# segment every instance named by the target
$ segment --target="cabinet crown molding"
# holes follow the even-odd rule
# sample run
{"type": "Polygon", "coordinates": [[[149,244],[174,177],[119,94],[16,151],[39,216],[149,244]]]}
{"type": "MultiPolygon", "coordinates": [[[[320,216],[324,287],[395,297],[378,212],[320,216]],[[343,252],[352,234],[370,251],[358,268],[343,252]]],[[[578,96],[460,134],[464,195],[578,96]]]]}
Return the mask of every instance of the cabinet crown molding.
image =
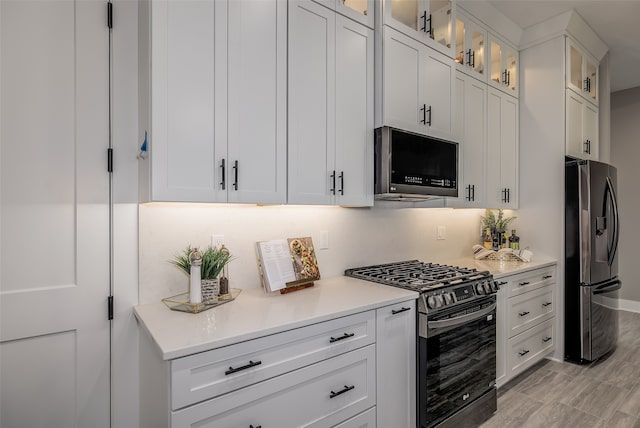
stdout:
{"type": "Polygon", "coordinates": [[[520,48],[523,50],[544,42],[561,35],[568,35],[579,41],[582,46],[594,57],[600,62],[608,50],[607,46],[575,10],[570,10],[540,23],[532,26],[524,30],[521,41],[520,48]]]}
{"type": "Polygon", "coordinates": [[[514,46],[519,48],[523,32],[523,30],[495,7],[487,1],[470,0],[456,2],[456,7],[485,25],[489,30],[514,46]]]}

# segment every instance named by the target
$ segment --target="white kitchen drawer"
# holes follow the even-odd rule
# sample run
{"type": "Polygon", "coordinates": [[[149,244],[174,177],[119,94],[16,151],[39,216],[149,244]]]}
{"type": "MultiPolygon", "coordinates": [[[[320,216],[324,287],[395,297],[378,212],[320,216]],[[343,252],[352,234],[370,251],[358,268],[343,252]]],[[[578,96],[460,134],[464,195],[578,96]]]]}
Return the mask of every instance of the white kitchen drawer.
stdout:
{"type": "Polygon", "coordinates": [[[376,406],[346,421],[335,426],[334,428],[376,428],[376,406]]]}
{"type": "Polygon", "coordinates": [[[507,333],[508,337],[512,337],[523,332],[537,324],[554,316],[554,301],[553,297],[555,285],[548,285],[542,288],[510,298],[508,303],[509,307],[508,326],[507,333]]]}
{"type": "Polygon", "coordinates": [[[539,361],[553,350],[555,341],[554,338],[555,334],[554,317],[527,331],[508,340],[508,377],[512,377],[520,373],[532,365],[539,361]]]}
{"type": "Polygon", "coordinates": [[[177,359],[171,361],[171,410],[177,410],[191,404],[203,401],[311,364],[367,345],[375,342],[375,311],[369,311],[280,333],[177,359]]]}
{"type": "Polygon", "coordinates": [[[226,428],[246,428],[250,426],[276,427],[280,428],[297,427],[330,427],[342,422],[374,406],[376,402],[376,380],[375,345],[370,345],[244,388],[172,413],[171,420],[171,427],[226,428]]]}
{"type": "Polygon", "coordinates": [[[549,267],[537,269],[508,277],[508,278],[496,280],[502,288],[506,287],[509,291],[508,296],[511,297],[525,293],[556,282],[556,268],[555,265],[549,267]]]}

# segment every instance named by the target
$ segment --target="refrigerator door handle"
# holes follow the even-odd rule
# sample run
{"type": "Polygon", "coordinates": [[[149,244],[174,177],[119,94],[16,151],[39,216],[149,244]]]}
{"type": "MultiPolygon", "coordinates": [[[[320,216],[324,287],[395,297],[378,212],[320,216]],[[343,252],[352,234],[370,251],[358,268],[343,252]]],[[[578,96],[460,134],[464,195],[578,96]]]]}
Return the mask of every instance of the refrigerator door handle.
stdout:
{"type": "Polygon", "coordinates": [[[615,281],[604,284],[597,287],[595,289],[593,292],[594,295],[607,293],[621,289],[622,285],[620,280],[615,280],[615,281]]]}
{"type": "Polygon", "coordinates": [[[611,200],[614,218],[614,235],[612,245],[609,251],[608,262],[609,265],[612,265],[616,255],[619,241],[619,215],[617,203],[617,198],[611,178],[607,176],[606,181],[607,190],[611,196],[611,200]]]}

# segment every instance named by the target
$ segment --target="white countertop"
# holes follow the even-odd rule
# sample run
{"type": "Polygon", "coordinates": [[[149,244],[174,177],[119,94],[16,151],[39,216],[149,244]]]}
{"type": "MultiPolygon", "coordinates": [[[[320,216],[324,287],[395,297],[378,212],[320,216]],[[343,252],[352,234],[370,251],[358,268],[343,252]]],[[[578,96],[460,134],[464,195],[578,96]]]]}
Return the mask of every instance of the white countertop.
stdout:
{"type": "Polygon", "coordinates": [[[383,285],[348,277],[335,277],[316,281],[313,287],[282,295],[278,293],[267,293],[260,289],[243,290],[236,300],[197,314],[184,313],[170,310],[161,302],[134,307],[134,313],[140,324],[151,336],[156,344],[163,359],[168,360],[311,324],[417,298],[418,293],[403,289],[383,285]]]}
{"type": "Polygon", "coordinates": [[[466,258],[447,260],[441,263],[477,269],[481,271],[489,271],[496,280],[505,276],[524,272],[539,268],[550,266],[556,264],[558,260],[545,256],[535,257],[531,262],[508,261],[476,260],[472,257],[466,258]]]}

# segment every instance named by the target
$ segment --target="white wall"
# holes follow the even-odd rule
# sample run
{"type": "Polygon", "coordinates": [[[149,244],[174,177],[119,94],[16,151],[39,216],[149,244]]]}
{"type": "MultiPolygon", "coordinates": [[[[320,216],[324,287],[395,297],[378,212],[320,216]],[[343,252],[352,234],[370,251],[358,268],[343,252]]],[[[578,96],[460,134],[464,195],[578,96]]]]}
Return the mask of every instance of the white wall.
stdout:
{"type": "Polygon", "coordinates": [[[640,159],[640,145],[638,140],[640,135],[640,87],[614,92],[611,97],[611,163],[618,169],[618,193],[621,228],[622,232],[620,237],[619,252],[619,274],[623,283],[620,298],[640,302],[640,287],[635,270],[638,252],[637,246],[640,241],[640,229],[638,222],[640,215],[640,198],[638,198],[638,183],[640,183],[640,168],[638,168],[638,159],[640,159]]]}
{"type": "Polygon", "coordinates": [[[256,241],[301,236],[311,236],[317,249],[319,242],[319,232],[325,230],[329,232],[329,249],[316,251],[322,277],[341,276],[346,268],[411,259],[435,261],[471,256],[471,246],[479,242],[481,210],[458,210],[441,208],[347,208],[320,206],[269,206],[214,204],[146,204],[139,207],[139,298],[141,304],[157,302],[162,298],[188,291],[188,278],[169,262],[174,254],[190,244],[200,246],[209,245],[211,234],[224,234],[227,246],[236,258],[229,266],[231,287],[246,289],[260,287],[260,283],[255,254],[256,241]],[[446,227],[446,240],[436,240],[436,228],[441,225],[446,227]]]}

